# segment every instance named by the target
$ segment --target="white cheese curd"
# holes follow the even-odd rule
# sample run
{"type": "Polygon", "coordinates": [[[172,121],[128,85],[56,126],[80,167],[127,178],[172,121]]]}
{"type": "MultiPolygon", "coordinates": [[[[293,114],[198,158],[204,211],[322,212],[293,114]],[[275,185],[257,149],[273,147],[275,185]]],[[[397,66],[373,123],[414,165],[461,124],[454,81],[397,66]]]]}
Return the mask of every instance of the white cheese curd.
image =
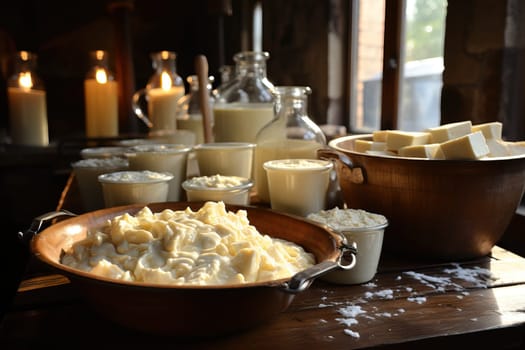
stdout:
{"type": "Polygon", "coordinates": [[[337,207],[327,210],[322,210],[318,212],[310,214],[306,217],[309,219],[328,226],[337,231],[345,231],[345,229],[354,228],[359,228],[374,227],[386,224],[387,220],[385,216],[379,214],[371,213],[361,209],[341,209],[337,207]]]}
{"type": "Polygon", "coordinates": [[[147,182],[168,181],[174,176],[166,172],[158,172],[146,170],[142,171],[123,171],[104,174],[99,177],[99,181],[103,182],[116,183],[138,183],[147,182]]]}
{"type": "Polygon", "coordinates": [[[218,174],[216,175],[208,176],[204,176],[194,177],[188,180],[187,181],[187,185],[191,187],[219,188],[228,188],[237,187],[242,185],[246,183],[246,179],[241,177],[233,176],[225,176],[218,174]]]}
{"type": "Polygon", "coordinates": [[[79,160],[71,164],[74,169],[80,168],[108,168],[106,169],[115,168],[123,168],[128,167],[128,160],[118,157],[111,157],[109,158],[90,158],[79,160]]]}
{"type": "Polygon", "coordinates": [[[217,285],[256,282],[288,278],[315,263],[315,257],[295,243],[271,237],[260,233],[249,221],[245,209],[235,212],[227,211],[223,202],[210,202],[205,203],[199,210],[194,212],[189,207],[184,210],[175,211],[167,209],[154,214],[147,206],[134,215],[126,214],[114,217],[102,228],[88,233],[85,239],[74,244],[61,258],[62,263],[74,268],[111,278],[130,281],[183,285],[217,285]]]}
{"type": "Polygon", "coordinates": [[[329,163],[323,160],[311,159],[282,159],[278,160],[274,160],[266,162],[266,167],[269,168],[285,169],[300,170],[324,169],[329,167],[329,163]]]}

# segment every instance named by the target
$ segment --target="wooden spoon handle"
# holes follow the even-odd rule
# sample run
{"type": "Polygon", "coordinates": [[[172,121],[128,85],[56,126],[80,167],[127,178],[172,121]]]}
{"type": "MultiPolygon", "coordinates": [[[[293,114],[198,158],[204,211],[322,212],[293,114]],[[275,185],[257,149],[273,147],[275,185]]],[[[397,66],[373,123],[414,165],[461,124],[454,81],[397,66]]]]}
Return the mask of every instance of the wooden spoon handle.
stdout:
{"type": "Polygon", "coordinates": [[[203,120],[204,138],[204,142],[208,143],[213,141],[213,136],[211,124],[211,118],[212,120],[209,97],[209,93],[207,88],[208,84],[208,61],[204,55],[197,55],[195,59],[195,69],[197,74],[199,86],[199,99],[203,120]]]}

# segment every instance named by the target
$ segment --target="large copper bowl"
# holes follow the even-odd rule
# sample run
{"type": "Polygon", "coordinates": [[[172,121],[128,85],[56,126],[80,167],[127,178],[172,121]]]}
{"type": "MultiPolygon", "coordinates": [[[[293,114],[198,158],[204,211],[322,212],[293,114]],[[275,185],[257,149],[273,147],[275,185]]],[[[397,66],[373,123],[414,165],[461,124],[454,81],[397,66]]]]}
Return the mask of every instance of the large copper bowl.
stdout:
{"type": "Polygon", "coordinates": [[[463,160],[436,160],[370,155],[354,151],[354,144],[357,139],[371,140],[371,134],[340,137],[330,141],[328,149],[319,151],[320,158],[336,159],[336,170],[345,202],[351,208],[359,208],[385,215],[389,221],[389,229],[385,232],[383,251],[419,259],[436,260],[465,260],[488,255],[495,244],[500,240],[517,209],[525,189],[525,155],[504,157],[473,161],[463,160]]]}
{"type": "MultiPolygon", "coordinates": [[[[221,286],[183,286],[116,281],[71,268],[60,263],[61,252],[86,236],[87,230],[102,226],[109,219],[126,212],[134,214],[145,205],[130,205],[105,209],[87,213],[55,223],[33,237],[31,241],[31,250],[36,257],[59,273],[65,275],[82,296],[104,317],[128,328],[155,334],[191,337],[196,336],[209,336],[233,332],[254,326],[267,321],[286,309],[294,299],[295,293],[287,290],[289,279],[284,279],[267,282],[221,286]]],[[[246,209],[250,221],[261,233],[291,241],[296,243],[315,255],[318,264],[336,262],[340,256],[341,238],[322,226],[302,219],[261,208],[227,205],[228,210],[246,209]]],[[[203,203],[169,202],[148,204],[152,211],[156,212],[164,209],[183,210],[189,206],[194,210],[198,210],[203,203]]]]}

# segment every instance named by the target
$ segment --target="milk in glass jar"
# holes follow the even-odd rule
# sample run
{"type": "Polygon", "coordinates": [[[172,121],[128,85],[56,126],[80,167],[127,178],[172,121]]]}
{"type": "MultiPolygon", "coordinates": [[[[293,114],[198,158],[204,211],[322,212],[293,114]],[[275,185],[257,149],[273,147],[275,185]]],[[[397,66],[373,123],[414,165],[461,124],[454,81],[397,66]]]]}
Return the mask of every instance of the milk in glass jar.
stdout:
{"type": "Polygon", "coordinates": [[[255,142],[257,132],[274,118],[273,103],[274,97],[272,91],[274,86],[267,78],[266,63],[269,57],[268,52],[244,51],[234,55],[235,67],[235,73],[233,78],[220,86],[215,92],[215,103],[213,108],[214,120],[214,136],[216,142],[255,142]]]}

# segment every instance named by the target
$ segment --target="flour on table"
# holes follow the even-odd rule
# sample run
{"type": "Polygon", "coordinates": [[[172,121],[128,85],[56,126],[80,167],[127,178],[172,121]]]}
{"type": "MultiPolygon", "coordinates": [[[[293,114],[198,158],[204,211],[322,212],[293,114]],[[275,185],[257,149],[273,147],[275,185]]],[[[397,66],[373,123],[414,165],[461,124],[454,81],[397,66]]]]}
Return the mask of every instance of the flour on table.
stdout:
{"type": "MultiPolygon", "coordinates": [[[[367,289],[362,296],[353,299],[340,302],[327,302],[328,298],[325,296],[321,297],[322,303],[318,304],[320,308],[325,307],[332,307],[342,305],[336,312],[342,316],[334,319],[345,327],[343,330],[344,334],[359,339],[361,335],[356,331],[349,328],[360,323],[358,319],[373,320],[377,318],[390,318],[399,316],[407,311],[402,308],[392,311],[378,311],[378,307],[373,307],[366,310],[363,306],[367,304],[371,299],[394,299],[394,293],[408,293],[413,294],[406,298],[407,301],[422,304],[427,301],[427,296],[418,296],[412,287],[399,287],[399,289],[391,289],[375,290],[377,284],[373,282],[369,282],[361,286],[367,289]]],[[[457,264],[452,264],[452,267],[441,270],[447,276],[435,276],[421,273],[414,271],[407,271],[403,272],[404,276],[400,275],[395,278],[396,281],[400,281],[406,276],[415,279],[425,286],[432,289],[437,292],[445,292],[452,289],[459,292],[457,298],[461,299],[470,294],[466,288],[453,280],[462,280],[469,283],[478,288],[487,288],[492,281],[496,280],[490,270],[478,267],[468,268],[464,268],[457,264]]],[[[333,294],[333,291],[326,289],[322,291],[327,294],[333,294]]],[[[478,318],[473,318],[469,320],[475,322],[478,318]]],[[[326,320],[320,320],[325,324],[326,320]]],[[[457,311],[463,311],[458,308],[457,311]]]]}
{"type": "Polygon", "coordinates": [[[408,297],[407,300],[411,302],[415,302],[419,304],[421,304],[427,301],[427,298],[423,296],[419,297],[408,297]]]}

